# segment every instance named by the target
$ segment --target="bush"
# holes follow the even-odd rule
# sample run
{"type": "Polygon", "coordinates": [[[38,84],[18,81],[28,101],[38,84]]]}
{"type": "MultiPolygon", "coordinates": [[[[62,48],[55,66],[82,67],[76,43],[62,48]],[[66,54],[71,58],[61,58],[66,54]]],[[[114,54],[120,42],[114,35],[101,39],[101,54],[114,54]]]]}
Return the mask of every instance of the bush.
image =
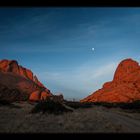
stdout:
{"type": "Polygon", "coordinates": [[[88,108],[92,107],[92,103],[84,103],[71,101],[66,101],[65,104],[75,109],[82,108],[88,108]]]}
{"type": "Polygon", "coordinates": [[[55,102],[51,100],[45,100],[47,101],[43,101],[37,102],[39,103],[35,105],[35,106],[31,111],[31,113],[37,113],[42,112],[43,114],[46,113],[57,114],[61,114],[65,112],[67,112],[71,111],[69,112],[73,111],[67,108],[62,104],[58,102],[55,102]]]}
{"type": "Polygon", "coordinates": [[[137,101],[134,101],[130,103],[122,103],[124,102],[120,103],[114,103],[100,102],[95,102],[92,104],[97,105],[103,106],[109,108],[115,108],[113,107],[118,108],[130,110],[136,111],[140,112],[140,100],[135,100],[137,101]]]}
{"type": "Polygon", "coordinates": [[[115,103],[102,102],[94,102],[93,105],[103,106],[108,108],[117,107],[117,104],[115,103]]]}
{"type": "Polygon", "coordinates": [[[125,109],[139,109],[140,111],[140,101],[138,100],[135,101],[131,103],[120,103],[119,106],[120,108],[125,109]]]}

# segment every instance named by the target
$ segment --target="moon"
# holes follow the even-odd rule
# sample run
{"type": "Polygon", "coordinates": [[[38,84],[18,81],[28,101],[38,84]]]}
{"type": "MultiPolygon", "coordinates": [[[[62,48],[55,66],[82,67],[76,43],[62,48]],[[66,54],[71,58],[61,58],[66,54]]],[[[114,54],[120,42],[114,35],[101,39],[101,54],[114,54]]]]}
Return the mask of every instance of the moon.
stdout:
{"type": "Polygon", "coordinates": [[[93,51],[96,49],[92,48],[92,52],[93,51]]]}

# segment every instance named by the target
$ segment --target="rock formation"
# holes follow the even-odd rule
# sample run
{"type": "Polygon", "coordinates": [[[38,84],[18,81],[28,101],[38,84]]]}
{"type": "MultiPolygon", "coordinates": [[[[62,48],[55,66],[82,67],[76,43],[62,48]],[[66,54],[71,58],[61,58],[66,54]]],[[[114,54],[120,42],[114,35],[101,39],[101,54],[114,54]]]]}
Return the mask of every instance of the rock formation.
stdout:
{"type": "MultiPolygon", "coordinates": [[[[17,61],[13,60],[7,60],[5,59],[0,61],[0,86],[1,84],[7,87],[9,88],[7,89],[14,89],[18,91],[23,95],[28,96],[29,99],[35,101],[36,101],[40,100],[45,99],[50,96],[52,96],[52,94],[49,89],[46,88],[37,78],[31,71],[31,70],[25,68],[19,65],[17,61]]],[[[0,97],[3,97],[4,99],[4,94],[1,89],[0,93],[0,97]]],[[[21,101],[24,98],[20,98],[21,101]]]]}
{"type": "Polygon", "coordinates": [[[62,94],[56,94],[58,95],[54,95],[49,98],[55,102],[60,102],[60,103],[64,101],[64,98],[62,94]]]}
{"type": "Polygon", "coordinates": [[[81,102],[132,102],[136,100],[140,100],[140,68],[139,63],[131,59],[125,59],[119,64],[115,72],[113,80],[104,84],[102,88],[93,93],[89,96],[81,100],[81,102]]]}

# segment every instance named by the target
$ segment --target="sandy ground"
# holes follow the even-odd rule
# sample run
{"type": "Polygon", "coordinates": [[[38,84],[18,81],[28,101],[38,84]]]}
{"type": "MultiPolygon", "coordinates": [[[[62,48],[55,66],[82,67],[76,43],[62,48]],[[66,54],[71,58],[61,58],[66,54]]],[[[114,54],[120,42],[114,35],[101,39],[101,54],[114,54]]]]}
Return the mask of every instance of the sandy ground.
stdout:
{"type": "Polygon", "coordinates": [[[91,108],[81,109],[77,109],[72,112],[64,113],[63,115],[43,114],[42,113],[32,114],[30,112],[34,105],[24,102],[22,103],[14,103],[15,106],[0,106],[0,133],[66,133],[99,133],[124,133],[140,133],[140,113],[134,113],[124,112],[123,110],[115,108],[110,109],[103,107],[99,106],[95,106],[91,108]]]}

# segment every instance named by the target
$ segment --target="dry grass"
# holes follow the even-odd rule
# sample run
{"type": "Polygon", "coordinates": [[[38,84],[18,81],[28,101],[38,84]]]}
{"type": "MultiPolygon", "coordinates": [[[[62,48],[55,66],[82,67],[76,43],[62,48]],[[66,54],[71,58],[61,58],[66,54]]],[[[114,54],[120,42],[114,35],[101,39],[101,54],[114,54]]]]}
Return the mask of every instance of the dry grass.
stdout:
{"type": "Polygon", "coordinates": [[[98,106],[94,106],[91,108],[82,108],[76,109],[72,112],[67,112],[63,114],[59,115],[50,114],[46,113],[45,114],[39,113],[33,114],[29,112],[34,108],[35,104],[30,104],[26,102],[21,102],[23,103],[14,103],[14,106],[0,106],[0,132],[3,133],[57,133],[84,133],[82,132],[91,133],[96,133],[101,132],[106,133],[115,132],[113,133],[132,132],[140,132],[140,120],[136,118],[140,118],[140,114],[138,113],[133,113],[133,118],[130,113],[124,112],[120,109],[113,108],[109,109],[104,107],[98,106]]]}

